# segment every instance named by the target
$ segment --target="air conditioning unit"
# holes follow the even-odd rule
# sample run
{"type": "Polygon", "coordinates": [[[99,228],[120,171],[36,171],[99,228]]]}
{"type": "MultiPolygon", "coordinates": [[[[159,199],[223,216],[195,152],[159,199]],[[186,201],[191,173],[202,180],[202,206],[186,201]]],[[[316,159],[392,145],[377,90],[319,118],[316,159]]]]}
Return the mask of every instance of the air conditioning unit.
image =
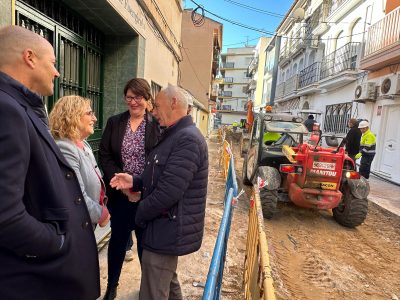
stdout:
{"type": "Polygon", "coordinates": [[[381,95],[400,95],[400,74],[396,74],[385,78],[381,81],[380,92],[381,95]]]}
{"type": "Polygon", "coordinates": [[[366,82],[359,85],[356,87],[354,97],[355,95],[355,100],[353,101],[359,102],[372,101],[376,100],[376,91],[375,86],[376,86],[375,82],[366,82]]]}

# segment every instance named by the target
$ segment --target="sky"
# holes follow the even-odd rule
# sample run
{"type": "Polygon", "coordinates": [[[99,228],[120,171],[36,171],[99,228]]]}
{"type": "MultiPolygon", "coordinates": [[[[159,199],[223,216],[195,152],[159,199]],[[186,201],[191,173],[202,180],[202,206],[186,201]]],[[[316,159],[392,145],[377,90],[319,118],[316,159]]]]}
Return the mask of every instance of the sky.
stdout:
{"type": "Polygon", "coordinates": [[[185,8],[190,8],[195,9],[197,6],[193,1],[202,6],[210,12],[205,11],[205,16],[223,24],[223,53],[227,48],[236,47],[242,47],[246,45],[256,45],[260,36],[271,36],[271,34],[264,33],[248,29],[232,24],[213,15],[211,13],[244,25],[259,29],[273,34],[292,4],[294,0],[204,0],[184,0],[185,8]]]}

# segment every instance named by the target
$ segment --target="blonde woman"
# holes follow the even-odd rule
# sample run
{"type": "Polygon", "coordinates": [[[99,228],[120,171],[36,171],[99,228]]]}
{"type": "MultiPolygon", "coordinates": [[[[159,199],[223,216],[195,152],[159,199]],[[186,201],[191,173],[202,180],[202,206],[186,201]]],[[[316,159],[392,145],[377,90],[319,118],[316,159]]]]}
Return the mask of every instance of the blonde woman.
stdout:
{"type": "MultiPolygon", "coordinates": [[[[90,146],[86,140],[90,135],[94,133],[94,127],[97,119],[91,108],[91,104],[90,100],[79,96],[64,96],[57,101],[49,116],[50,130],[66,160],[75,171],[78,180],[89,212],[93,227],[97,224],[101,227],[105,226],[110,219],[110,215],[106,206],[105,185],[90,146]]],[[[81,204],[82,199],[78,198],[75,200],[77,205],[81,204]]]]}

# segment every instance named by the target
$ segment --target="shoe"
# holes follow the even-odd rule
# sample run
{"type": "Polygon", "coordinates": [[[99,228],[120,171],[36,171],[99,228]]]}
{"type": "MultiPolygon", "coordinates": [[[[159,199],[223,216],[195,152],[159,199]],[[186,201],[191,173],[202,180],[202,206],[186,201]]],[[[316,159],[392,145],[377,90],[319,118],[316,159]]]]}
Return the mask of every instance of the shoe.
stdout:
{"type": "Polygon", "coordinates": [[[107,286],[107,289],[105,294],[103,300],[111,300],[116,299],[117,294],[117,290],[118,284],[115,284],[117,285],[110,287],[111,286],[107,286]]]}
{"type": "Polygon", "coordinates": [[[132,261],[134,258],[134,254],[132,250],[127,250],[129,251],[126,251],[124,260],[127,261],[132,261]]]}

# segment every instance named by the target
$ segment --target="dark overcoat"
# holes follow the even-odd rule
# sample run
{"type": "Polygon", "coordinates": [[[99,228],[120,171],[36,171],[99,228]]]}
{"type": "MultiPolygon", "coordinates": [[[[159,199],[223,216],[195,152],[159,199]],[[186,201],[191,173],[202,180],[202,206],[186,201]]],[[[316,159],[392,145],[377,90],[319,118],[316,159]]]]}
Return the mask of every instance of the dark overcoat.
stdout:
{"type": "Polygon", "coordinates": [[[193,122],[191,116],[185,116],[174,125],[165,129],[159,142],[149,155],[146,162],[145,169],[142,176],[134,176],[134,189],[142,189],[142,199],[139,203],[136,216],[136,223],[144,229],[142,244],[144,249],[157,253],[178,256],[188,254],[198,250],[201,246],[203,235],[208,179],[208,151],[206,142],[200,131],[193,122]]]}
{"type": "Polygon", "coordinates": [[[50,134],[46,124],[47,120],[44,113],[42,99],[5,74],[0,72],[0,257],[0,294],[2,299],[59,299],[75,299],[90,300],[100,297],[99,271],[97,247],[87,208],[74,171],[70,168],[50,134]]]}

